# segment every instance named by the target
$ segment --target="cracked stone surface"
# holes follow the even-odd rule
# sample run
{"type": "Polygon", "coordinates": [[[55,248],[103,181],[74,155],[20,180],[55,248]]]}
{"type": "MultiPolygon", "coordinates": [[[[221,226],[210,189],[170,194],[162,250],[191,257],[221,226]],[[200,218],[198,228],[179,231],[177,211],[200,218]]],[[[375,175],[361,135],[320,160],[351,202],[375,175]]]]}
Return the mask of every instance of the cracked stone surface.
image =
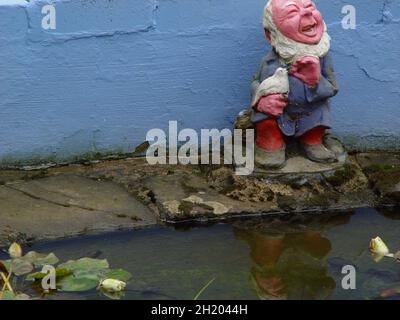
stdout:
{"type": "Polygon", "coordinates": [[[258,206],[255,204],[251,206],[246,206],[240,201],[235,200],[219,193],[216,189],[209,185],[206,178],[201,176],[188,174],[183,172],[177,172],[163,176],[153,176],[143,181],[144,186],[153,192],[160,211],[161,218],[166,221],[171,222],[178,220],[207,219],[211,219],[219,217],[223,214],[230,214],[255,213],[258,206]]]}
{"type": "Polygon", "coordinates": [[[122,187],[113,182],[105,181],[97,181],[84,177],[68,174],[64,174],[28,181],[16,181],[0,186],[0,243],[9,241],[14,238],[24,241],[42,239],[51,239],[77,235],[92,232],[109,231],[119,229],[130,229],[156,224],[156,216],[148,208],[133,197],[122,187]]]}
{"type": "Polygon", "coordinates": [[[231,168],[224,166],[212,168],[208,166],[203,174],[193,174],[175,171],[163,176],[152,176],[143,180],[143,185],[153,193],[156,202],[162,219],[169,222],[196,220],[205,220],[235,217],[246,215],[253,215],[280,214],[288,212],[334,211],[373,205],[374,194],[369,190],[368,181],[354,159],[350,159],[345,163],[335,164],[330,167],[314,166],[312,172],[299,172],[295,173],[276,171],[272,174],[256,172],[251,176],[236,176],[231,168]]]}
{"type": "MultiPolygon", "coordinates": [[[[357,207],[399,204],[399,154],[368,153],[352,155],[342,162],[329,167],[314,166],[312,170],[300,172],[257,173],[251,176],[236,176],[231,166],[148,165],[144,158],[130,158],[115,160],[87,162],[87,163],[25,171],[21,170],[0,170],[0,245],[5,245],[14,240],[25,242],[66,237],[89,233],[138,228],[159,223],[198,222],[236,218],[245,216],[257,217],[262,215],[303,214],[312,212],[330,214],[335,211],[349,210],[357,207]]],[[[300,160],[294,159],[292,164],[300,160]]]]}

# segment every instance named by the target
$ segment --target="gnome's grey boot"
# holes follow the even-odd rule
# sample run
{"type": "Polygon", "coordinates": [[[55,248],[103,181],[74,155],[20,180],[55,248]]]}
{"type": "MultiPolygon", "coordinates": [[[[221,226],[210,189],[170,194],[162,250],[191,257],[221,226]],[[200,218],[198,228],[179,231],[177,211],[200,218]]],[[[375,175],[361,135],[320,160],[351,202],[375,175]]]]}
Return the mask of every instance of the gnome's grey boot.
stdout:
{"type": "Polygon", "coordinates": [[[322,144],[311,145],[309,144],[301,143],[303,149],[308,159],[309,159],[315,162],[324,163],[332,163],[337,161],[337,159],[334,152],[328,149],[322,144]]]}
{"type": "Polygon", "coordinates": [[[285,166],[286,162],[285,146],[281,149],[277,151],[270,152],[262,149],[256,146],[255,149],[255,164],[259,167],[265,169],[279,169],[285,166]]]}
{"type": "Polygon", "coordinates": [[[335,153],[336,157],[337,157],[341,156],[345,154],[345,150],[344,147],[340,141],[336,138],[331,135],[331,134],[328,133],[324,135],[323,140],[324,145],[330,150],[335,153]]]}

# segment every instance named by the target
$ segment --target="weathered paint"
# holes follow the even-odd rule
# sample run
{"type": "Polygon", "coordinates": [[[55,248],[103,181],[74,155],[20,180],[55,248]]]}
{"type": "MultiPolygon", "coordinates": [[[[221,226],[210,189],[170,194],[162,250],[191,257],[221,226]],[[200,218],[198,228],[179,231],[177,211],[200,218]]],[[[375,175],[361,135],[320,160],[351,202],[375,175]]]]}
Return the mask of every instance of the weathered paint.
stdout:
{"type": "MultiPolygon", "coordinates": [[[[92,152],[126,152],[145,140],[147,130],[158,127],[166,128],[169,120],[178,120],[180,127],[203,128],[218,128],[231,127],[236,114],[250,103],[250,81],[268,47],[262,32],[262,11],[265,0],[62,0],[46,1],[0,0],[0,159],[3,164],[21,161],[48,159],[60,161],[92,152]],[[42,30],[42,5],[54,2],[57,12],[57,30],[42,30]]],[[[318,7],[323,14],[332,38],[332,53],[341,92],[333,101],[335,130],[352,147],[383,148],[400,148],[400,124],[400,2],[393,0],[318,0],[318,7]],[[357,10],[357,30],[344,30],[341,25],[343,5],[353,4],[357,10]]]]}

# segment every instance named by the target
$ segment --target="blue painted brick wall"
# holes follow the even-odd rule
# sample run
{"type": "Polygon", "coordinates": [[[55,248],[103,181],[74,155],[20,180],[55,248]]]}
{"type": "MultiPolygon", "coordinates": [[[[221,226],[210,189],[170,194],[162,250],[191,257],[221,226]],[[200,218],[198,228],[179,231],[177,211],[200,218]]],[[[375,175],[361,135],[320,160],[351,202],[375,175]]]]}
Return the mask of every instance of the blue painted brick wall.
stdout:
{"type": "MultiPolygon", "coordinates": [[[[264,0],[64,0],[47,1],[0,0],[0,162],[4,164],[44,160],[63,161],[92,152],[126,152],[145,140],[147,130],[158,127],[166,128],[169,120],[178,120],[180,128],[230,128],[237,112],[247,107],[249,100],[249,82],[262,57],[269,49],[263,37],[261,19],[264,0]],[[56,6],[57,30],[43,30],[41,7],[47,3],[52,3],[56,6]]],[[[400,0],[318,0],[318,5],[324,16],[333,40],[332,51],[341,92],[333,101],[335,130],[352,148],[399,148],[400,130],[400,0]],[[345,30],[341,27],[342,7],[347,4],[354,5],[357,11],[357,29],[345,30]]]]}

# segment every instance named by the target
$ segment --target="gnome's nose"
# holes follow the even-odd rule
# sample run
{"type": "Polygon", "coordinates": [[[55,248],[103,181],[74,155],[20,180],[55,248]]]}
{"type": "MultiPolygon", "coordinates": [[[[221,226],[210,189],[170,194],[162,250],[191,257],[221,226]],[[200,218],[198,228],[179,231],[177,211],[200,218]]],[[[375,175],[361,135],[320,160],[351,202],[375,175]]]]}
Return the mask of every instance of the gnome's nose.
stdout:
{"type": "Polygon", "coordinates": [[[310,10],[309,13],[303,13],[302,16],[302,23],[309,25],[315,24],[316,22],[316,21],[310,10]]]}
{"type": "Polygon", "coordinates": [[[308,8],[304,8],[301,13],[302,17],[308,17],[312,16],[312,9],[308,8]]]}

